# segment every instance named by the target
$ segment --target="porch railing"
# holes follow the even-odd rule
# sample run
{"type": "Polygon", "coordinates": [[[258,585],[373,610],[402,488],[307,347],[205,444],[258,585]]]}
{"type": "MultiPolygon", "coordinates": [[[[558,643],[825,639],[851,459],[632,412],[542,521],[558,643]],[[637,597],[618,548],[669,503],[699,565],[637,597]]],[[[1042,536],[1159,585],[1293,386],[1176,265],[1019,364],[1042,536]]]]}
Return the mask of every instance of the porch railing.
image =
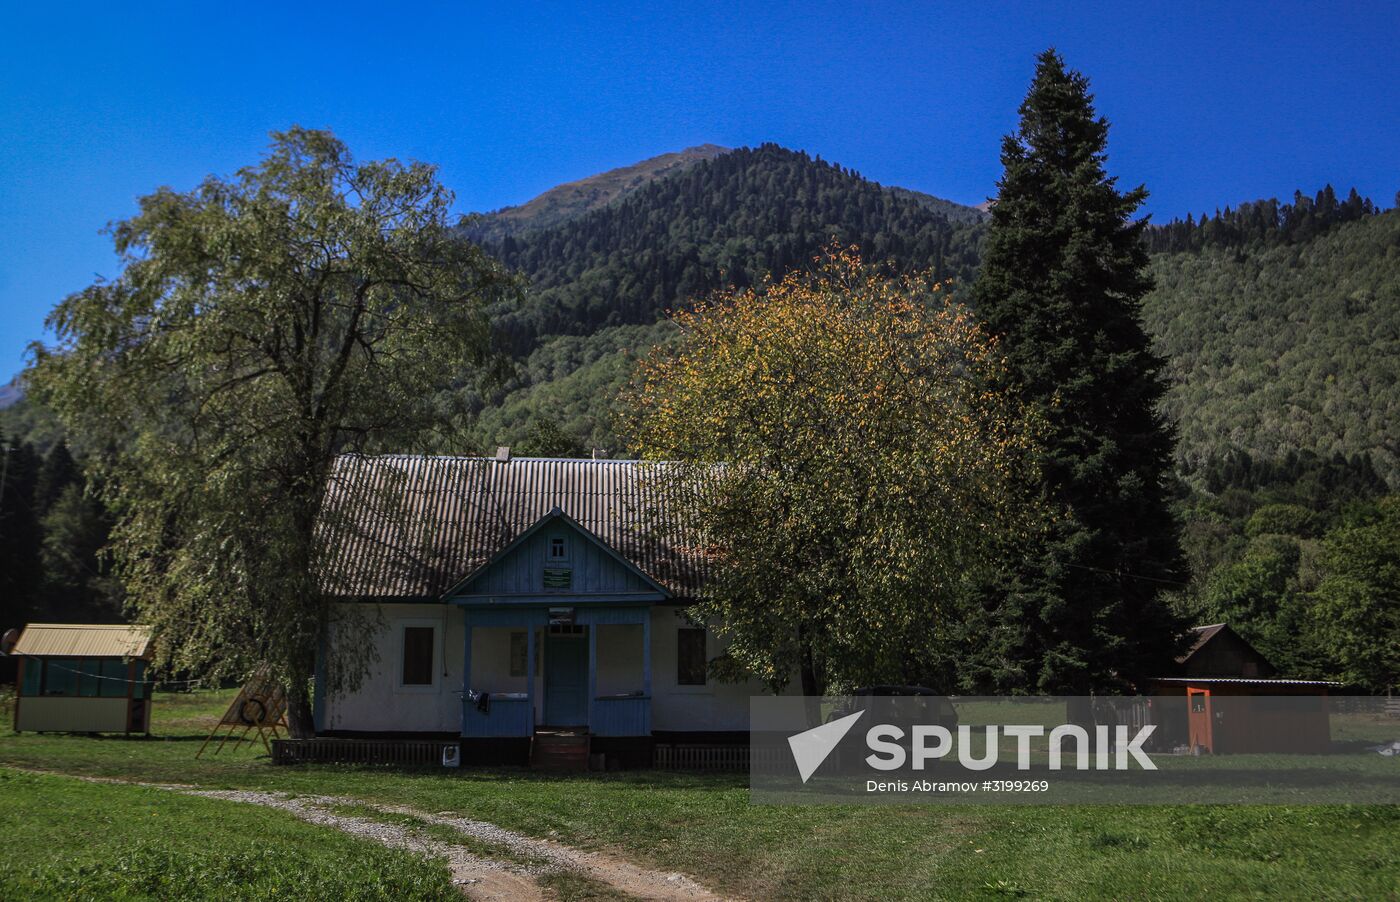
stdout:
{"type": "Polygon", "coordinates": [[[486,710],[482,710],[477,701],[463,697],[462,733],[463,737],[480,738],[532,736],[534,731],[534,713],[532,701],[522,693],[489,695],[486,710]]]}
{"type": "Polygon", "coordinates": [[[633,694],[599,696],[595,698],[589,731],[598,736],[646,736],[651,734],[650,714],[651,710],[651,700],[649,696],[633,694]]]}

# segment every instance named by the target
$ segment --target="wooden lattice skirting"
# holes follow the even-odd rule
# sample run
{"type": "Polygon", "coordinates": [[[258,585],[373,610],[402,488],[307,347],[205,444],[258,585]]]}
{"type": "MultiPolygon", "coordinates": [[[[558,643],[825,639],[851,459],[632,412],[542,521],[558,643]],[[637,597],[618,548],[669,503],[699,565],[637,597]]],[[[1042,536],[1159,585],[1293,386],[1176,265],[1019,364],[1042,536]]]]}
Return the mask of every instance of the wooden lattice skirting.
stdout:
{"type": "Polygon", "coordinates": [[[273,764],[322,763],[394,765],[441,766],[444,749],[457,748],[458,742],[449,740],[375,740],[318,738],[302,740],[274,740],[272,744],[273,764]]]}
{"type": "MultiPolygon", "coordinates": [[[[750,748],[746,746],[725,746],[666,744],[657,744],[653,754],[653,766],[658,769],[670,770],[717,771],[744,771],[750,768],[750,748]]],[[[765,758],[776,758],[777,749],[763,749],[759,751],[765,758]]],[[[777,760],[770,762],[766,761],[760,763],[778,764],[777,760]]]]}

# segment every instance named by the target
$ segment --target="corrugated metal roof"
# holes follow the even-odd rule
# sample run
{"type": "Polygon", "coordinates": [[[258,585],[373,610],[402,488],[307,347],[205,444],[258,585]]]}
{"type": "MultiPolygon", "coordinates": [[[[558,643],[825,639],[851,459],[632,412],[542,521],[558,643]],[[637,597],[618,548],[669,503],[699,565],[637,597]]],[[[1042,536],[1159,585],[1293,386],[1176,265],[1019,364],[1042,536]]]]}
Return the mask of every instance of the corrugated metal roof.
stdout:
{"type": "Polygon", "coordinates": [[[323,520],[328,547],[322,581],[327,593],[343,597],[438,597],[489,559],[556,506],[678,597],[693,597],[704,574],[700,546],[684,518],[665,508],[650,466],[639,461],[514,458],[504,462],[489,458],[391,455],[375,457],[347,456],[338,459],[329,482],[323,520]]]}
{"type": "Polygon", "coordinates": [[[28,624],[11,652],[18,655],[93,657],[143,657],[148,653],[150,642],[150,631],[148,627],[132,625],[28,624]]]}

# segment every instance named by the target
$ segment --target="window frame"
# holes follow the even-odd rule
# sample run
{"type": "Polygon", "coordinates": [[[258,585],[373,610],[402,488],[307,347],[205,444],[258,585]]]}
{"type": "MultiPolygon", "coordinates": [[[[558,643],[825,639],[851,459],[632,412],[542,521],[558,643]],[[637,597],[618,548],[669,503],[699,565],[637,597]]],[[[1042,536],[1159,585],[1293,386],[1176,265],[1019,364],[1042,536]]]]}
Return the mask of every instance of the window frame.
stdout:
{"type": "Polygon", "coordinates": [[[394,625],[395,655],[394,687],[396,692],[408,694],[432,694],[440,691],[441,683],[442,652],[441,648],[442,638],[438,632],[443,629],[443,623],[440,619],[424,618],[397,620],[394,625]],[[406,631],[412,628],[427,628],[432,630],[430,675],[432,682],[421,684],[404,682],[404,666],[406,662],[406,631]]]}
{"type": "Polygon", "coordinates": [[[71,698],[80,698],[80,675],[75,664],[82,659],[53,656],[43,658],[44,670],[41,687],[41,696],[46,697],[71,698]],[[56,682],[70,690],[65,692],[54,692],[54,686],[56,682]]]}
{"type": "MultiPolygon", "coordinates": [[[[525,678],[529,671],[529,635],[527,630],[511,630],[509,634],[509,654],[508,675],[513,678],[525,678]],[[519,651],[521,658],[517,671],[517,640],[520,644],[519,651]]],[[[536,675],[538,675],[538,666],[539,656],[538,649],[535,656],[536,662],[536,675]]]]}
{"type": "Polygon", "coordinates": [[[688,690],[701,690],[709,685],[708,674],[709,652],[709,632],[707,628],[685,625],[677,626],[676,639],[676,687],[688,690]],[[683,646],[684,636],[700,633],[701,678],[698,682],[685,677],[694,677],[689,673],[684,673],[683,646]]]}

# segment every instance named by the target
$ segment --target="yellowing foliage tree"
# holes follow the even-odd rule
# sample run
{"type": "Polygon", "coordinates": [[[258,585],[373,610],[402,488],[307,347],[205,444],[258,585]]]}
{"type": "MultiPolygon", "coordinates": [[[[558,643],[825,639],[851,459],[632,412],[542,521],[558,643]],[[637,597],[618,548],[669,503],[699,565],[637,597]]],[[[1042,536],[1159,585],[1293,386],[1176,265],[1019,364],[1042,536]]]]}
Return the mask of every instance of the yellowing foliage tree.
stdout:
{"type": "Polygon", "coordinates": [[[805,695],[841,685],[918,681],[949,686],[956,656],[961,589],[970,576],[1035,535],[1040,517],[1030,498],[1034,426],[1016,400],[992,387],[1004,367],[997,347],[970,315],[927,277],[891,278],[862,262],[855,249],[831,248],[815,271],[725,296],[674,316],[681,339],[658,348],[639,368],[623,426],[641,458],[672,462],[651,471],[671,507],[692,513],[711,562],[704,594],[690,612],[729,640],[727,653],[712,665],[720,676],[756,675],[777,689],[799,674],[805,695]]]}

